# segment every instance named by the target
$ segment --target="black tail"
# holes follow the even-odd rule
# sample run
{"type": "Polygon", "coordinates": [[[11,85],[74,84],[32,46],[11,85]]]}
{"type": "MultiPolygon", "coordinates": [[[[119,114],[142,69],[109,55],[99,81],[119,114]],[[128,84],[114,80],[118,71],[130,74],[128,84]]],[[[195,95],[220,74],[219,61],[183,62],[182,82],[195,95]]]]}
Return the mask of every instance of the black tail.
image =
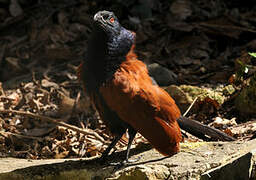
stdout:
{"type": "Polygon", "coordinates": [[[180,128],[193,135],[201,139],[205,139],[209,139],[209,137],[215,140],[226,141],[232,141],[236,140],[236,139],[219,130],[212,127],[210,127],[199,122],[182,116],[177,120],[180,127],[180,128]],[[207,137],[208,135],[208,138],[207,137]]]}

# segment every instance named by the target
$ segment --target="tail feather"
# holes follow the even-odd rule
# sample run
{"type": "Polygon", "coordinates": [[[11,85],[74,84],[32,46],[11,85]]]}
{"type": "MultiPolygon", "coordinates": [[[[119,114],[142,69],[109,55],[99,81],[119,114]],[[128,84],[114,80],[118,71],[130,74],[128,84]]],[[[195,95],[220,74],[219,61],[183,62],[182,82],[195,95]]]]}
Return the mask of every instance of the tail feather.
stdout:
{"type": "Polygon", "coordinates": [[[232,141],[236,140],[236,139],[219,130],[212,127],[210,127],[199,122],[182,116],[178,119],[177,120],[180,127],[180,128],[193,135],[197,137],[202,139],[206,139],[207,137],[205,136],[208,136],[216,140],[225,141],[232,141]]]}

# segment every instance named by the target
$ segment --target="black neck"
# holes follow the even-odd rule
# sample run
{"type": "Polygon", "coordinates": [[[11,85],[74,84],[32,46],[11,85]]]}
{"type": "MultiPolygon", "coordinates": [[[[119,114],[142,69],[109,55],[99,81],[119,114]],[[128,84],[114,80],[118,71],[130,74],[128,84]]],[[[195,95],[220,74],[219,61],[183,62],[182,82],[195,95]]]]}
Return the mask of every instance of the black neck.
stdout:
{"type": "MultiPolygon", "coordinates": [[[[93,86],[88,89],[96,89],[106,82],[108,80],[112,78],[114,74],[120,66],[121,63],[126,60],[126,56],[130,49],[134,41],[133,36],[130,31],[123,28],[122,27],[120,33],[115,35],[107,34],[103,31],[99,29],[95,29],[93,33],[89,42],[87,58],[85,60],[85,65],[88,72],[91,72],[86,76],[90,76],[90,81],[94,81],[89,83],[93,86]]],[[[84,77],[87,78],[89,77],[84,77]]]]}

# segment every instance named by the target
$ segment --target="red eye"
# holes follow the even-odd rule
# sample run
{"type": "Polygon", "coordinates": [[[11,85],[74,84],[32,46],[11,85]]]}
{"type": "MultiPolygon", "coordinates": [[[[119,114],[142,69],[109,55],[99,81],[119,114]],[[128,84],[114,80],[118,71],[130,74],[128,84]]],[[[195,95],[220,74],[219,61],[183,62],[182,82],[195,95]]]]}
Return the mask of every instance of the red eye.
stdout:
{"type": "Polygon", "coordinates": [[[112,16],[112,19],[111,17],[109,21],[112,23],[116,22],[115,21],[115,20],[112,16]]]}

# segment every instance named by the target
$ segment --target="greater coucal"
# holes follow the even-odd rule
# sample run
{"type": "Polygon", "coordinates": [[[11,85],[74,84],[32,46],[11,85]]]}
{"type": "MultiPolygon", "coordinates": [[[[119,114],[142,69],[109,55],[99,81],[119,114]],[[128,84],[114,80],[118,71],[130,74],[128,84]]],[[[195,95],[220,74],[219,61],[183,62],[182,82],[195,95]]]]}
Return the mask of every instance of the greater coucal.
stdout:
{"type": "Polygon", "coordinates": [[[102,119],[107,125],[110,130],[115,136],[113,141],[103,153],[102,157],[106,157],[128,128],[129,139],[126,156],[126,161],[128,162],[129,153],[132,142],[137,132],[144,136],[162,155],[169,156],[179,152],[179,144],[182,139],[182,137],[179,125],[187,131],[201,138],[208,135],[224,140],[233,140],[233,138],[226,135],[220,131],[202,124],[198,122],[182,117],[179,109],[169,94],[157,85],[153,83],[150,77],[146,66],[142,61],[138,60],[136,55],[133,50],[135,46],[135,34],[121,26],[116,16],[112,12],[106,11],[101,11],[96,13],[93,19],[93,30],[89,42],[87,54],[85,59],[79,68],[79,75],[85,90],[98,111],[102,119]]]}

